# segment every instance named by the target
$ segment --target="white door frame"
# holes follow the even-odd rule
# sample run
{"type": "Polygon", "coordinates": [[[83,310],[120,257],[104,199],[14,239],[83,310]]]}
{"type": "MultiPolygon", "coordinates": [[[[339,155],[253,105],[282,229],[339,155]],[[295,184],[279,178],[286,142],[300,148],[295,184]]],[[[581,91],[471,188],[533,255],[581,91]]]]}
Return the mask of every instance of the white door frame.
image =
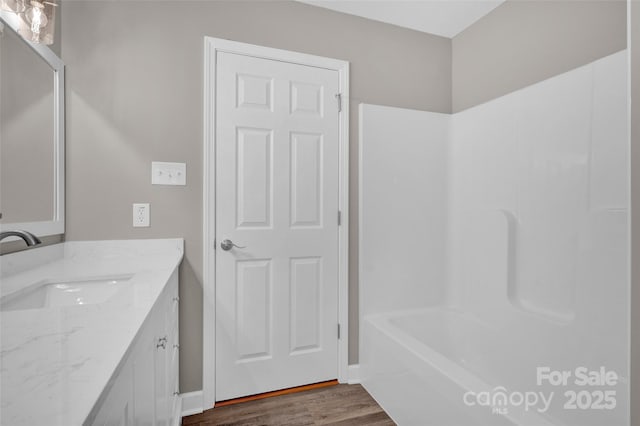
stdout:
{"type": "Polygon", "coordinates": [[[216,62],[217,52],[225,52],[321,68],[338,71],[342,106],[339,118],[339,209],[342,213],[341,225],[338,229],[339,251],[338,313],[341,335],[338,344],[338,381],[345,384],[348,380],[348,249],[349,221],[348,207],[349,171],[349,62],[328,58],[209,37],[205,37],[204,64],[204,134],[203,201],[203,385],[203,409],[213,408],[215,401],[215,305],[215,216],[216,210],[214,193],[216,185],[215,177],[216,113],[216,62]]]}

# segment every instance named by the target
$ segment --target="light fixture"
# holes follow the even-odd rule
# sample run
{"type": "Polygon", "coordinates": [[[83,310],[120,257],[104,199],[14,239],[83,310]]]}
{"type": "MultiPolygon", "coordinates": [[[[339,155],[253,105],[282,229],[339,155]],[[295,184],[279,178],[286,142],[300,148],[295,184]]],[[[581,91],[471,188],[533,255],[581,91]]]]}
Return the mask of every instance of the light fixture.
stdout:
{"type": "Polygon", "coordinates": [[[17,24],[17,31],[22,37],[31,42],[49,45],[53,43],[55,26],[55,10],[57,6],[54,0],[0,0],[0,9],[15,13],[18,17],[17,24]]]}
{"type": "Polygon", "coordinates": [[[24,0],[0,0],[0,7],[1,9],[16,13],[23,13],[26,9],[26,5],[24,0]]]}

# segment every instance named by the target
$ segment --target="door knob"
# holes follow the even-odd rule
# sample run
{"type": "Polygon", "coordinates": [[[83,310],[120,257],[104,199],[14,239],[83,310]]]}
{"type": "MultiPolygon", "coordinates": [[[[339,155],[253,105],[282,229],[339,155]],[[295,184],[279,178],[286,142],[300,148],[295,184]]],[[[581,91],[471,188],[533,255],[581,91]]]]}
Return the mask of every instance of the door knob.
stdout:
{"type": "Polygon", "coordinates": [[[220,245],[223,250],[228,251],[232,249],[233,247],[242,249],[247,248],[243,246],[239,246],[235,244],[230,240],[228,239],[224,239],[226,240],[221,241],[220,245]]]}

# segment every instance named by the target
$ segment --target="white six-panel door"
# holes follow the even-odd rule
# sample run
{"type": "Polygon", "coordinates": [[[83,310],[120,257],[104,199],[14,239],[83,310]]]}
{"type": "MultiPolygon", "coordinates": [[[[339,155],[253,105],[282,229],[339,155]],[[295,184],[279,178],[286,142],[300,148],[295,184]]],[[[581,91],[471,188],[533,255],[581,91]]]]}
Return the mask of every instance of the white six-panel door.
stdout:
{"type": "Polygon", "coordinates": [[[223,52],[219,52],[216,61],[216,237],[216,397],[218,401],[337,378],[338,372],[338,228],[339,166],[339,112],[335,96],[339,90],[338,71],[223,52]],[[238,246],[224,251],[220,243],[228,239],[238,246]]]}

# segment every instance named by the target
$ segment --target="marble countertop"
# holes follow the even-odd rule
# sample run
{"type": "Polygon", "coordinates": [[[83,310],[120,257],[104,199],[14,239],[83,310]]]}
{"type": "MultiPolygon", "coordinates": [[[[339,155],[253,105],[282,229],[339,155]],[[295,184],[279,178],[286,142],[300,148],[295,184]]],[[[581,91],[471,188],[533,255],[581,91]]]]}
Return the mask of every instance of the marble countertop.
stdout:
{"type": "Polygon", "coordinates": [[[160,240],[139,240],[68,242],[7,255],[0,257],[0,297],[4,297],[43,280],[50,282],[112,276],[131,276],[123,289],[103,303],[50,308],[4,311],[0,312],[0,424],[10,426],[26,425],[31,426],[67,426],[82,425],[127,351],[171,276],[181,262],[183,255],[183,239],[164,239],[160,240]]]}

